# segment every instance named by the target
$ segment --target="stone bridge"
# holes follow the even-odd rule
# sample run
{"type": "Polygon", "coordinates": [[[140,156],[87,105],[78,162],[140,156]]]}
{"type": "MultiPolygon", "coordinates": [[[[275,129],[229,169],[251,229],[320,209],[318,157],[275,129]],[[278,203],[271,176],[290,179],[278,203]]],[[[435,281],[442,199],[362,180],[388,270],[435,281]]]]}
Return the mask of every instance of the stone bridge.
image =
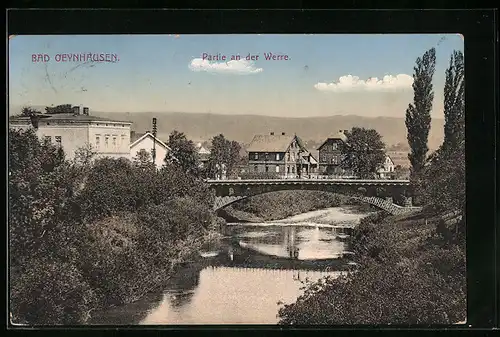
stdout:
{"type": "Polygon", "coordinates": [[[214,210],[219,210],[237,201],[261,194],[285,190],[313,190],[334,193],[344,195],[373,205],[394,215],[401,214],[414,211],[419,208],[412,207],[412,195],[409,180],[366,180],[344,179],[264,179],[260,180],[206,180],[210,187],[215,190],[216,198],[214,206],[214,210]]]}

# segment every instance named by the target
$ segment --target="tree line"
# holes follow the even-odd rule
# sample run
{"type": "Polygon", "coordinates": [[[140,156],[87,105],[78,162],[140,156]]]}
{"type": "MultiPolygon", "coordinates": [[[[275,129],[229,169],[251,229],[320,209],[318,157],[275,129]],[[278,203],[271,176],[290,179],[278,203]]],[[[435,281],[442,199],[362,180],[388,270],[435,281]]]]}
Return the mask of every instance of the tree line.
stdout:
{"type": "MultiPolygon", "coordinates": [[[[225,176],[233,176],[237,174],[239,165],[246,161],[246,157],[241,155],[242,146],[236,141],[232,141],[225,138],[223,134],[219,134],[211,139],[210,154],[204,164],[197,148],[193,141],[188,139],[184,133],[174,130],[169,136],[167,143],[170,149],[167,153],[164,159],[165,165],[173,165],[178,167],[185,173],[201,178],[222,178],[225,176]]],[[[152,164],[151,153],[145,150],[140,150],[133,160],[145,166],[152,164]]]]}

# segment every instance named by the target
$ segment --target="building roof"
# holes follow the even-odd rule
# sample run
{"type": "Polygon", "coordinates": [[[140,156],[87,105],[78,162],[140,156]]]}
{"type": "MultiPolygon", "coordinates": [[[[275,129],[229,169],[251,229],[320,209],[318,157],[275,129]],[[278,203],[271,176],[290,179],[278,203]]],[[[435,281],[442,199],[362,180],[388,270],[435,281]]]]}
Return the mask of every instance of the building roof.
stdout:
{"type": "MultiPolygon", "coordinates": [[[[132,124],[133,123],[129,121],[115,120],[107,118],[89,115],[80,114],[75,116],[73,113],[58,113],[56,114],[38,114],[39,117],[45,121],[64,122],[78,121],[81,122],[108,122],[132,124]]],[[[30,117],[18,115],[9,117],[9,121],[16,122],[23,122],[30,123],[30,117]]]]}
{"type": "Polygon", "coordinates": [[[300,147],[305,149],[302,140],[298,137],[294,135],[255,135],[251,142],[245,151],[250,152],[286,152],[294,139],[296,138],[298,143],[300,147]]]}
{"type": "Polygon", "coordinates": [[[318,148],[318,150],[322,148],[328,141],[333,140],[342,140],[344,143],[347,139],[347,138],[344,133],[345,132],[338,132],[337,134],[331,137],[328,137],[318,148]]]}
{"type": "Polygon", "coordinates": [[[148,137],[153,139],[159,144],[163,147],[168,150],[170,150],[170,149],[167,144],[162,141],[149,132],[146,132],[140,137],[136,140],[130,144],[130,148],[134,147],[136,145],[142,141],[143,139],[148,138],[148,137]]]}
{"type": "Polygon", "coordinates": [[[204,147],[203,147],[201,143],[198,143],[196,147],[197,147],[198,154],[203,155],[210,155],[211,152],[207,149],[204,147]]]}

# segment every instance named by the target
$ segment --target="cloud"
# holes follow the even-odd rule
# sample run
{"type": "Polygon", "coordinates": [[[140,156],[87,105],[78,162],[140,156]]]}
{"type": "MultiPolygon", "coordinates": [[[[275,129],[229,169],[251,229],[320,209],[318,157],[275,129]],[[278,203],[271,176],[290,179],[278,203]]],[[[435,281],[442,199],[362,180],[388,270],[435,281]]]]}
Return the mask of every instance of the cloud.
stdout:
{"type": "Polygon", "coordinates": [[[264,70],[261,68],[255,68],[254,62],[245,60],[233,60],[225,62],[217,63],[212,62],[198,58],[194,58],[189,65],[189,69],[193,71],[199,72],[206,71],[204,72],[220,73],[242,75],[253,74],[262,72],[264,70]]]}
{"type": "Polygon", "coordinates": [[[405,74],[399,74],[395,76],[389,75],[384,76],[382,80],[375,77],[372,77],[366,80],[359,79],[359,77],[350,75],[340,77],[337,82],[327,83],[323,83],[321,82],[314,85],[317,90],[328,92],[350,92],[357,91],[355,92],[364,91],[389,91],[409,89],[412,87],[413,81],[413,77],[405,74]]]}

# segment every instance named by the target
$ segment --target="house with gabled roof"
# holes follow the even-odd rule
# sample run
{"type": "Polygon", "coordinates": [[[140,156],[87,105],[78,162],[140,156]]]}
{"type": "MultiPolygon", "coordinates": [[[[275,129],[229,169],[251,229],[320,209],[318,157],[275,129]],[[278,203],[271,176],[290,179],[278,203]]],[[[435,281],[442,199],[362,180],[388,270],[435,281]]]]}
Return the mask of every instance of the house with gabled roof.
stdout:
{"type": "Polygon", "coordinates": [[[341,175],[345,174],[345,170],[342,166],[342,150],[341,152],[342,145],[347,139],[346,135],[347,130],[340,130],[337,134],[327,138],[321,145],[318,149],[319,153],[319,173],[326,175],[341,175]]]}
{"type": "Polygon", "coordinates": [[[385,159],[381,167],[379,168],[378,173],[379,177],[385,179],[389,178],[394,175],[395,171],[395,165],[392,159],[389,155],[386,154],[385,159]]]}
{"type": "Polygon", "coordinates": [[[129,145],[131,159],[137,158],[140,152],[147,152],[152,161],[153,159],[153,153],[155,153],[154,163],[158,169],[163,166],[166,155],[170,150],[167,144],[158,138],[154,136],[151,132],[147,132],[141,135],[135,134],[132,135],[133,142],[129,145]]]}
{"type": "Polygon", "coordinates": [[[251,142],[247,148],[248,156],[249,173],[265,173],[274,174],[284,178],[295,178],[308,176],[317,173],[317,160],[305,147],[304,143],[297,135],[288,135],[283,133],[276,135],[272,131],[270,134],[262,135],[255,135],[251,142]]]}

